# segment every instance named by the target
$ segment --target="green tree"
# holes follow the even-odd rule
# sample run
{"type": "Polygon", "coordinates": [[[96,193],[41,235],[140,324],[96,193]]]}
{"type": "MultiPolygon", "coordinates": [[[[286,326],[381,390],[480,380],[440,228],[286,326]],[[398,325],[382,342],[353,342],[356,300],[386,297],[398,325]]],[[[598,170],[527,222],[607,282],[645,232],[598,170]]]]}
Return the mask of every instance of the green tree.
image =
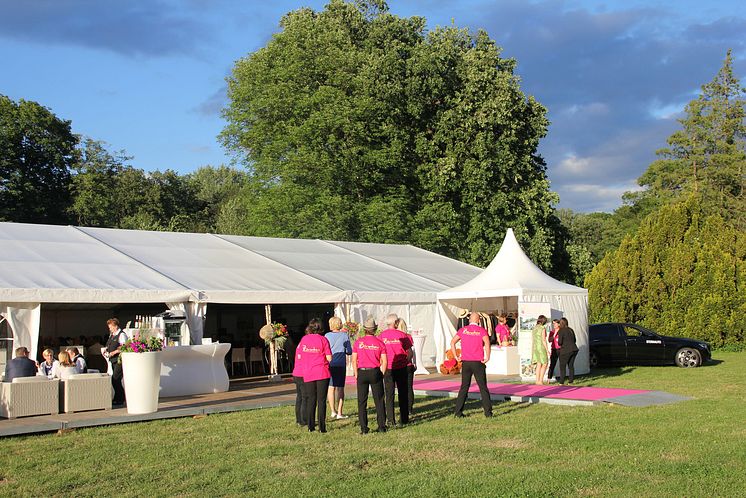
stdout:
{"type": "Polygon", "coordinates": [[[234,226],[235,212],[245,212],[244,233],[298,237],[318,237],[381,242],[408,242],[480,265],[488,263],[498,250],[506,228],[513,227],[529,253],[542,267],[550,269],[557,249],[552,229],[555,194],[550,192],[543,161],[536,152],[539,140],[547,131],[546,109],[521,92],[513,60],[500,58],[500,49],[482,30],[474,35],[456,27],[437,28],[426,34],[423,17],[400,18],[389,13],[385,2],[331,0],[321,12],[303,8],[285,15],[281,22],[282,31],[274,36],[265,47],[238,61],[228,82],[229,105],[223,112],[228,123],[221,136],[226,146],[245,160],[253,180],[251,204],[232,203],[222,219],[234,226]]]}
{"type": "Polygon", "coordinates": [[[712,81],[702,86],[702,93],[685,107],[685,117],[678,121],[683,127],[668,138],[668,146],[657,151],[658,158],[640,178],[638,184],[648,188],[636,197],[654,197],[653,206],[692,192],[699,192],[703,202],[716,207],[725,218],[734,221],[740,228],[746,228],[746,199],[744,192],[746,177],[746,151],[745,90],[733,73],[731,51],[729,50],[722,67],[712,81]]]}
{"type": "MultiPolygon", "coordinates": [[[[204,166],[192,173],[188,174],[185,178],[189,191],[193,193],[196,203],[191,209],[193,218],[199,226],[197,231],[216,231],[219,215],[223,206],[240,194],[249,181],[249,176],[246,172],[223,166],[218,167],[204,166]]],[[[221,233],[233,233],[232,231],[221,233]]]]}
{"type": "Polygon", "coordinates": [[[746,348],[746,327],[743,320],[746,305],[746,234],[728,223],[718,214],[706,214],[700,194],[691,194],[683,201],[666,205],[646,218],[634,235],[625,237],[619,249],[606,255],[586,279],[592,321],[622,321],[637,322],[667,335],[690,337],[710,341],[715,347],[746,348]]]}
{"type": "Polygon", "coordinates": [[[74,173],[71,180],[72,203],[69,210],[75,217],[78,225],[97,227],[118,227],[127,208],[121,204],[129,202],[129,192],[123,192],[119,185],[123,172],[127,167],[124,163],[130,159],[123,151],[113,155],[107,151],[105,143],[88,138],[83,141],[79,163],[74,166],[74,173]]]}
{"type": "Polygon", "coordinates": [[[78,138],[72,133],[70,121],[60,119],[48,109],[35,102],[23,100],[16,102],[0,94],[0,220],[22,222],[62,224],[69,222],[68,209],[70,202],[69,184],[70,180],[70,170],[76,163],[78,138]]]}

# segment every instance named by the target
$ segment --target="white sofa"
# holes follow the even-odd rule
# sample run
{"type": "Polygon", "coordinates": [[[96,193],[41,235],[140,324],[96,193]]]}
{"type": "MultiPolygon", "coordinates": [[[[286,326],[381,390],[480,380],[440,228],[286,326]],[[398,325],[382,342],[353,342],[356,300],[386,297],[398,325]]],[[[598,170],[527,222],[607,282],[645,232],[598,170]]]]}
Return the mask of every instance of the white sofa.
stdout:
{"type": "Polygon", "coordinates": [[[59,381],[55,379],[50,380],[43,376],[26,377],[16,378],[10,383],[0,383],[0,416],[8,419],[27,416],[55,414],[59,414],[59,381]]]}
{"type": "Polygon", "coordinates": [[[60,382],[59,393],[60,411],[66,413],[101,409],[108,410],[112,409],[112,404],[113,390],[110,376],[106,374],[96,373],[87,373],[83,374],[75,374],[60,382]]]}

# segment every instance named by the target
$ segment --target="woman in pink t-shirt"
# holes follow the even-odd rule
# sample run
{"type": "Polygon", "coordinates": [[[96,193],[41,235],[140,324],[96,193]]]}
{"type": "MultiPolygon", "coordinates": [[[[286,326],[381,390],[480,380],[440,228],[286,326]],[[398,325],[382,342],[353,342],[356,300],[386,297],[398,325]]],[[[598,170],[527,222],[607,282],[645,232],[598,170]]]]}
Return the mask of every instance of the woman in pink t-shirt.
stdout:
{"type": "MultiPolygon", "coordinates": [[[[414,348],[412,348],[412,356],[407,365],[407,387],[409,396],[408,397],[408,411],[411,416],[413,410],[414,398],[413,382],[414,378],[414,373],[416,369],[416,359],[414,353],[414,348]]],[[[395,328],[407,334],[409,342],[413,345],[414,343],[413,338],[408,329],[407,324],[404,319],[400,318],[395,322],[395,328]]]]}
{"type": "Polygon", "coordinates": [[[498,344],[503,347],[512,345],[511,339],[511,333],[509,328],[507,325],[507,315],[503,313],[498,318],[498,324],[495,330],[497,337],[498,344]]]}
{"type": "Polygon", "coordinates": [[[318,423],[320,432],[326,433],[326,397],[331,377],[329,363],[332,358],[331,348],[329,342],[323,335],[323,329],[320,320],[313,318],[306,328],[306,334],[301,340],[296,349],[296,361],[301,361],[306,402],[306,417],[309,432],[315,431],[315,420],[318,405],[318,423]]]}

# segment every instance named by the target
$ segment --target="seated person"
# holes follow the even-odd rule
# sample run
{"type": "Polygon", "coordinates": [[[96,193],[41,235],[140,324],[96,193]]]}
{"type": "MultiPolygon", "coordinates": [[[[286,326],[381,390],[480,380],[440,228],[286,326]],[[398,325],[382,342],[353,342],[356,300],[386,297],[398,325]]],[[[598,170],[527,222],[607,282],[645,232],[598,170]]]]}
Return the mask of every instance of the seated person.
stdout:
{"type": "Polygon", "coordinates": [[[39,367],[38,373],[52,379],[52,372],[54,365],[58,364],[58,361],[54,359],[54,353],[52,349],[47,348],[43,351],[42,355],[45,361],[42,362],[39,367]]]}
{"type": "Polygon", "coordinates": [[[58,378],[62,380],[66,379],[71,375],[73,375],[77,373],[76,369],[74,365],[71,361],[67,352],[62,350],[58,355],[58,362],[55,366],[58,368],[52,368],[52,378],[58,378]]]}
{"type": "Polygon", "coordinates": [[[37,366],[36,362],[28,358],[29,352],[26,347],[21,346],[15,350],[15,357],[7,363],[5,371],[4,382],[12,382],[13,378],[28,377],[32,377],[36,375],[37,371],[37,366]]]}
{"type": "Polygon", "coordinates": [[[82,354],[80,354],[78,348],[73,346],[67,349],[69,357],[75,368],[77,373],[87,373],[87,366],[86,361],[82,354]]]}

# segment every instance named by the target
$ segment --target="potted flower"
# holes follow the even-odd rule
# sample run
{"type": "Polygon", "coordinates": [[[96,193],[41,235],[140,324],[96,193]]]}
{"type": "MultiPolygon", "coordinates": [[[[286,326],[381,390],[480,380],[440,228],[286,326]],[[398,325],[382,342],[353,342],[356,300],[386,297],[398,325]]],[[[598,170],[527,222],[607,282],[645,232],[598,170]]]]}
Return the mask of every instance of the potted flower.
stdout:
{"type": "Polygon", "coordinates": [[[354,343],[357,338],[359,333],[360,327],[358,323],[353,321],[348,321],[344,323],[343,330],[348,334],[351,343],[354,343]]]}
{"type": "Polygon", "coordinates": [[[163,339],[153,334],[147,329],[140,329],[138,334],[128,340],[122,345],[121,352],[124,386],[126,397],[128,414],[144,414],[157,412],[160,383],[161,359],[161,352],[163,348],[163,339]]]}
{"type": "Polygon", "coordinates": [[[271,324],[272,330],[272,334],[269,338],[265,339],[266,344],[274,343],[275,349],[284,349],[285,344],[289,336],[288,330],[285,324],[275,322],[271,324]]]}
{"type": "MultiPolygon", "coordinates": [[[[352,321],[348,321],[344,323],[342,330],[348,334],[350,343],[353,346],[358,336],[360,329],[360,325],[356,322],[352,321]]],[[[347,357],[346,366],[346,376],[353,376],[354,374],[352,367],[352,363],[350,357],[347,357]]]]}
{"type": "Polygon", "coordinates": [[[277,352],[284,349],[285,344],[289,337],[289,333],[286,325],[281,323],[276,322],[263,326],[260,330],[259,334],[261,338],[265,340],[265,344],[269,346],[269,353],[270,371],[269,380],[280,381],[278,369],[277,352]]]}

